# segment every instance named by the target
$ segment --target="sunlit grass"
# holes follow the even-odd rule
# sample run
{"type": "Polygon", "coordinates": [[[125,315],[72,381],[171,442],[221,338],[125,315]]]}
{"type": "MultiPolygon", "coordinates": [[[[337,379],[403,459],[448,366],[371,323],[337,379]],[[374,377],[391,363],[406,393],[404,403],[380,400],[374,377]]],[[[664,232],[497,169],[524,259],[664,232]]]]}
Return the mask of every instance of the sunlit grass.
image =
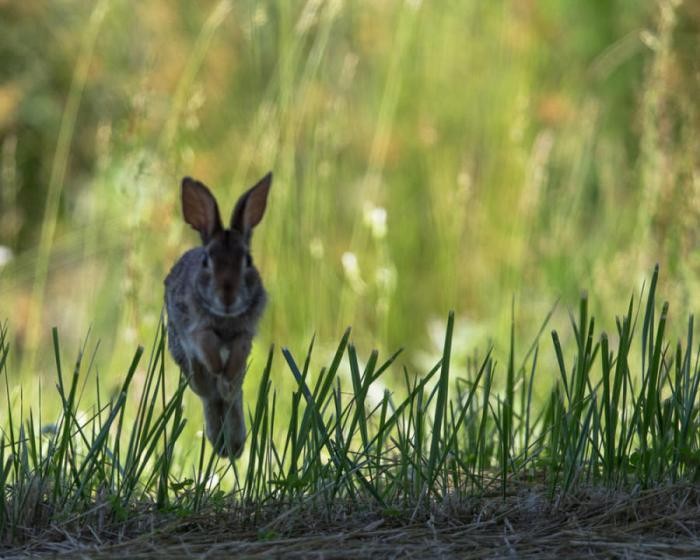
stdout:
{"type": "Polygon", "coordinates": [[[362,365],[349,330],[343,335],[330,362],[315,373],[311,368],[314,341],[300,360],[289,349],[270,349],[254,392],[247,395],[249,434],[243,461],[233,464],[213,453],[201,434],[192,454],[192,441],[182,436],[190,411],[182,406],[187,383],[166,372],[164,329],[160,326],[140,388],[134,389],[135,373],[146,357],[139,347],[116,392],[106,394],[93,360],[82,351],[73,365],[66,368],[56,329],[53,333],[56,386],[61,405],[59,416],[49,418],[41,403],[27,403],[13,387],[6,327],[0,335],[0,363],[6,395],[0,452],[0,534],[6,542],[19,542],[49,527],[90,526],[95,533],[156,511],[188,515],[233,503],[247,506],[252,515],[275,507],[281,519],[296,508],[313,508],[320,517],[342,503],[409,516],[446,500],[456,504],[475,497],[512,495],[526,485],[556,501],[577,490],[599,487],[630,490],[698,480],[699,456],[697,399],[700,375],[692,315],[684,339],[673,344],[667,333],[668,304],[657,305],[657,269],[643,298],[632,298],[611,333],[599,333],[585,295],[570,326],[576,344],[569,350],[562,348],[560,332],[552,330],[550,344],[539,334],[522,347],[512,331],[507,361],[499,365],[491,348],[463,364],[452,360],[455,318],[449,314],[441,357],[427,373],[413,377],[404,368],[404,387],[371,397],[372,387],[392,370],[401,367],[401,352],[384,359],[373,351],[362,365]],[[556,379],[543,403],[532,400],[533,385],[548,377],[556,379]],[[273,369],[293,378],[293,392],[279,391],[272,381],[273,369]],[[549,371],[542,365],[541,354],[554,353],[559,371],[549,371]],[[87,411],[81,403],[92,392],[94,402],[87,411]],[[349,381],[341,375],[342,366],[349,368],[349,381]]]}
{"type": "Polygon", "coordinates": [[[298,351],[317,333],[316,367],[334,349],[327,342],[352,323],[357,343],[387,352],[404,344],[406,361],[416,368],[432,352],[430,333],[452,308],[460,319],[455,328],[473,333],[455,350],[461,355],[487,343],[487,335],[506,337],[511,325],[510,298],[516,299],[515,330],[520,338],[533,330],[557,298],[573,306],[584,284],[598,295],[590,310],[599,313],[626,296],[631,280],[638,288],[651,264],[661,262],[670,280],[667,294],[674,306],[693,309],[700,300],[695,248],[697,141],[692,83],[671,87],[685,72],[694,12],[676,4],[625,3],[612,13],[605,7],[555,2],[556,10],[534,3],[525,8],[473,2],[448,3],[212,2],[199,9],[159,1],[131,8],[113,3],[69,9],[28,0],[32,15],[10,8],[3,36],[9,68],[21,68],[0,91],[0,107],[19,124],[1,128],[0,246],[12,248],[13,259],[0,265],[0,301],[23,375],[51,379],[50,326],[57,325],[67,348],[75,348],[91,326],[112,372],[127,369],[132,347],[155,334],[162,305],[161,283],[171,264],[197,239],[182,222],[176,193],[181,176],[192,175],[208,183],[226,207],[261,173],[274,168],[276,178],[266,221],[255,235],[253,253],[273,301],[261,325],[256,362],[265,360],[265,348],[282,340],[298,351]],[[37,24],[71,39],[55,45],[52,34],[35,34],[37,24]]]}

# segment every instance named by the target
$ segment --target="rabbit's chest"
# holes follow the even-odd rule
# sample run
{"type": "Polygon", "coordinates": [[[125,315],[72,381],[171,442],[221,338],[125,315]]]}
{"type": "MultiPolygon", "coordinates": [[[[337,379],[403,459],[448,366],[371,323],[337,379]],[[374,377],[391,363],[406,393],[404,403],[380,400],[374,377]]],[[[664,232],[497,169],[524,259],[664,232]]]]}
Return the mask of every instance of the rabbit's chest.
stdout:
{"type": "Polygon", "coordinates": [[[227,324],[224,322],[211,327],[213,331],[222,343],[230,343],[247,334],[245,330],[236,322],[231,322],[231,324],[227,324]]]}
{"type": "Polygon", "coordinates": [[[235,342],[243,338],[250,337],[246,330],[241,328],[240,323],[233,321],[222,321],[212,322],[200,317],[190,321],[187,329],[185,345],[189,355],[198,355],[195,341],[197,332],[208,331],[215,335],[219,354],[221,358],[222,362],[226,362],[231,353],[231,349],[235,342]]]}

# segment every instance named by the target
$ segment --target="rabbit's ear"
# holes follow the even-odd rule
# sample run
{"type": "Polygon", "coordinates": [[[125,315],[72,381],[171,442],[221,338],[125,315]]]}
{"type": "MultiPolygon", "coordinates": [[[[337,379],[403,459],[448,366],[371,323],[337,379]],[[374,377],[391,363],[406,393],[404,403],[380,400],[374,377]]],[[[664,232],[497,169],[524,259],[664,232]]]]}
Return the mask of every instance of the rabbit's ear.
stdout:
{"type": "Polygon", "coordinates": [[[213,195],[205,185],[198,181],[194,180],[189,177],[185,177],[182,181],[182,188],[181,192],[183,211],[185,221],[200,233],[203,243],[208,243],[215,234],[223,229],[217,203],[213,195]]]}
{"type": "Polygon", "coordinates": [[[260,181],[241,196],[235,206],[231,219],[231,228],[236,230],[249,237],[252,229],[261,221],[266,207],[266,203],[272,179],[272,173],[268,172],[260,181]]]}

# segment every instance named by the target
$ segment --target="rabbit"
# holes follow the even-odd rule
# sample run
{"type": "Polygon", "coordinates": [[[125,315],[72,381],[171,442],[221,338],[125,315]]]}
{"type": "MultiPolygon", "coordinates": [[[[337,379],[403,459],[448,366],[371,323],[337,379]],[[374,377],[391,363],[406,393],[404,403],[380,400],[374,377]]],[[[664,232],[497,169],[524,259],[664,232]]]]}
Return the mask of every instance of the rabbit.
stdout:
{"type": "Polygon", "coordinates": [[[189,177],[182,179],[181,195],[184,220],[201,234],[202,245],[184,253],[165,278],[165,303],[167,311],[168,347],[173,358],[187,377],[190,387],[203,403],[207,437],[218,454],[238,458],[243,451],[246,435],[242,389],[247,360],[258,323],[265,309],[267,297],[259,272],[253,264],[250,252],[251,231],[259,224],[265,211],[273,174],[269,173],[241,196],[235,206],[228,229],[223,227],[216,199],[205,185],[189,177]]]}

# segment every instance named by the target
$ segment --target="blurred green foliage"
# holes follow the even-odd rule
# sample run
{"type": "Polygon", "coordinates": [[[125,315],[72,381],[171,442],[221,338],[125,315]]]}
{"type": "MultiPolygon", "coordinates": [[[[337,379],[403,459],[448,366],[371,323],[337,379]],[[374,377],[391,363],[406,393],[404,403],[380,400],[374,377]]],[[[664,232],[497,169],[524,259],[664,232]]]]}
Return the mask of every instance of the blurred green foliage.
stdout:
{"type": "Polygon", "coordinates": [[[404,360],[419,364],[424,354],[440,355],[432,341],[450,308],[459,316],[455,342],[466,350],[508,327],[511,297],[515,297],[518,328],[531,334],[558,297],[568,306],[585,286],[591,289],[593,311],[609,306],[622,312],[631,286],[639,286],[657,260],[667,280],[672,309],[694,311],[700,302],[696,230],[700,209],[700,4],[689,1],[587,0],[323,1],[74,1],[0,1],[0,244],[15,255],[0,268],[0,317],[7,317],[26,369],[42,371],[51,358],[40,353],[54,324],[75,347],[91,326],[109,371],[122,371],[135,345],[152,339],[162,306],[162,279],[179,254],[198,240],[181,219],[178,198],[179,178],[191,174],[211,186],[227,214],[239,193],[270,169],[276,173],[268,213],[255,235],[253,253],[272,297],[253,360],[261,362],[270,342],[302,349],[314,333],[332,342],[349,324],[360,347],[409,348],[404,360]]]}

